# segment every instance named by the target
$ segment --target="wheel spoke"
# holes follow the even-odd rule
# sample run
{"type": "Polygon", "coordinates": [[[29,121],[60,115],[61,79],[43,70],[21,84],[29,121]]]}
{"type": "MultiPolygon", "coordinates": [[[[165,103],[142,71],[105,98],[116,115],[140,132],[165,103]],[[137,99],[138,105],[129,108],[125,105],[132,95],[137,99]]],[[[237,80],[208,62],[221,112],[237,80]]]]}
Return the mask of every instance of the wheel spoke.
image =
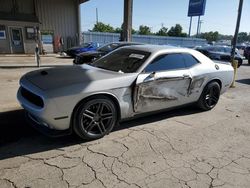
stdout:
{"type": "Polygon", "coordinates": [[[113,118],[113,114],[111,113],[104,113],[106,114],[101,114],[102,120],[110,119],[113,118]]]}
{"type": "Polygon", "coordinates": [[[103,131],[99,123],[96,124],[101,134],[103,134],[103,131]]]}
{"type": "Polygon", "coordinates": [[[95,113],[89,110],[85,110],[85,113],[87,113],[92,116],[96,115],[95,114],[95,113]]]}
{"type": "Polygon", "coordinates": [[[212,97],[214,95],[214,91],[212,87],[209,92],[209,96],[212,97]]]}
{"type": "Polygon", "coordinates": [[[102,104],[104,103],[99,103],[97,110],[96,114],[97,112],[97,114],[101,114],[103,110],[104,105],[102,104]]]}
{"type": "Polygon", "coordinates": [[[87,132],[91,131],[94,127],[96,124],[94,120],[93,119],[85,129],[87,132]]]}
{"type": "Polygon", "coordinates": [[[212,96],[211,99],[214,103],[217,103],[218,99],[216,96],[212,96]]]}
{"type": "Polygon", "coordinates": [[[84,116],[92,120],[93,120],[94,116],[93,114],[93,116],[86,113],[86,110],[83,114],[83,116],[84,116]]]}
{"type": "Polygon", "coordinates": [[[100,125],[104,132],[106,131],[106,129],[102,121],[100,121],[100,125]]]}
{"type": "Polygon", "coordinates": [[[208,101],[208,105],[211,106],[212,104],[212,98],[213,97],[209,96],[208,101]]]}

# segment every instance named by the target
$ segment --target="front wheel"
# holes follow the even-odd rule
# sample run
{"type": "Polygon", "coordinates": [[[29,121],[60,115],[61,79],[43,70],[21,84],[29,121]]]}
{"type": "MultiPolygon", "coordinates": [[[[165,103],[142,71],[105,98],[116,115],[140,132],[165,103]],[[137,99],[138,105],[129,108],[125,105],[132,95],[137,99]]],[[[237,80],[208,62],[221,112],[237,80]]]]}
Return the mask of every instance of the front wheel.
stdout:
{"type": "Polygon", "coordinates": [[[214,81],[215,82],[210,82],[204,89],[200,97],[198,102],[198,106],[202,109],[206,111],[210,110],[215,107],[215,106],[218,102],[220,95],[220,89],[221,89],[219,84],[218,83],[214,81]]]}
{"type": "Polygon", "coordinates": [[[116,108],[114,102],[107,97],[103,96],[99,96],[91,99],[82,103],[78,108],[74,116],[73,127],[73,128],[77,135],[84,139],[91,140],[100,138],[104,136],[110,132],[113,128],[117,122],[118,116],[116,108]]]}

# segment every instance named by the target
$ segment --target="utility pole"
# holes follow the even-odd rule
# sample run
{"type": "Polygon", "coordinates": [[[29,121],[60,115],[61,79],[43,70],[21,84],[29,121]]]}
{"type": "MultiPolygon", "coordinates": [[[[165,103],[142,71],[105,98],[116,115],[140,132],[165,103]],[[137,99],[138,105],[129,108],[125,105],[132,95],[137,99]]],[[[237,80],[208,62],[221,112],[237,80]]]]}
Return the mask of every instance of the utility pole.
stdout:
{"type": "Polygon", "coordinates": [[[198,38],[199,31],[200,21],[200,15],[198,18],[197,31],[196,37],[198,38]]]}
{"type": "Polygon", "coordinates": [[[122,30],[122,35],[121,40],[124,41],[131,41],[132,39],[132,16],[133,4],[133,0],[124,0],[124,18],[122,30]]]}
{"type": "Polygon", "coordinates": [[[189,33],[189,37],[191,37],[191,33],[192,21],[192,15],[190,18],[189,33]]]}
{"type": "Polygon", "coordinates": [[[232,47],[231,59],[234,60],[236,47],[237,41],[239,30],[241,17],[243,4],[243,0],[240,0],[239,3],[238,14],[236,26],[235,33],[233,38],[232,45],[233,49],[232,47]]]}
{"type": "Polygon", "coordinates": [[[96,23],[97,25],[99,21],[98,18],[98,8],[96,8],[96,23]]]}
{"type": "Polygon", "coordinates": [[[243,0],[239,0],[239,4],[238,13],[236,26],[235,31],[234,37],[232,43],[231,60],[232,64],[234,68],[234,79],[232,84],[231,87],[235,87],[235,81],[237,70],[238,63],[236,62],[235,61],[235,54],[237,41],[239,30],[241,18],[243,4],[243,0]]]}
{"type": "Polygon", "coordinates": [[[203,20],[200,20],[199,25],[199,34],[201,34],[201,25],[203,24],[203,20]]]}

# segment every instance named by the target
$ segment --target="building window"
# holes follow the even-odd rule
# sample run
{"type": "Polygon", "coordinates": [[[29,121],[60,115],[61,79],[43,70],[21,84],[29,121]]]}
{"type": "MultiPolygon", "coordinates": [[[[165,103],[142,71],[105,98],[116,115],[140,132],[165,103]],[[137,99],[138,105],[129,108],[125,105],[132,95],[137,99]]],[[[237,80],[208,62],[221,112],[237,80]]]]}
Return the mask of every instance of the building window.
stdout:
{"type": "Polygon", "coordinates": [[[4,25],[0,25],[0,39],[6,39],[6,33],[5,26],[4,25]]]}
{"type": "Polygon", "coordinates": [[[36,38],[36,28],[34,27],[26,27],[26,39],[31,40],[37,39],[36,38]]]}

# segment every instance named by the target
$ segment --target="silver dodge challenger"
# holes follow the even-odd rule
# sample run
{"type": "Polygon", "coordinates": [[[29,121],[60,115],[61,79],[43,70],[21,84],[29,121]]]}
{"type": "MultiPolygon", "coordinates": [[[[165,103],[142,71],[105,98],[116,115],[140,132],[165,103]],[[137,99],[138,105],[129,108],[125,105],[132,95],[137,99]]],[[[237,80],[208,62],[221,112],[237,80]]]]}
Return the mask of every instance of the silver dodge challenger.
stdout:
{"type": "Polygon", "coordinates": [[[98,139],[109,133],[119,121],[134,117],[189,104],[196,104],[203,110],[211,110],[217,103],[221,94],[225,92],[231,84],[233,79],[233,69],[230,65],[224,64],[216,63],[197,51],[189,49],[166,46],[145,45],[135,46],[123,47],[101,58],[90,65],[85,64],[80,66],[71,66],[56,68],[51,68],[29,72],[20,79],[20,87],[17,94],[17,98],[22,106],[27,112],[27,116],[33,126],[37,128],[44,133],[53,136],[68,134],[74,132],[84,139],[98,139]]]}

